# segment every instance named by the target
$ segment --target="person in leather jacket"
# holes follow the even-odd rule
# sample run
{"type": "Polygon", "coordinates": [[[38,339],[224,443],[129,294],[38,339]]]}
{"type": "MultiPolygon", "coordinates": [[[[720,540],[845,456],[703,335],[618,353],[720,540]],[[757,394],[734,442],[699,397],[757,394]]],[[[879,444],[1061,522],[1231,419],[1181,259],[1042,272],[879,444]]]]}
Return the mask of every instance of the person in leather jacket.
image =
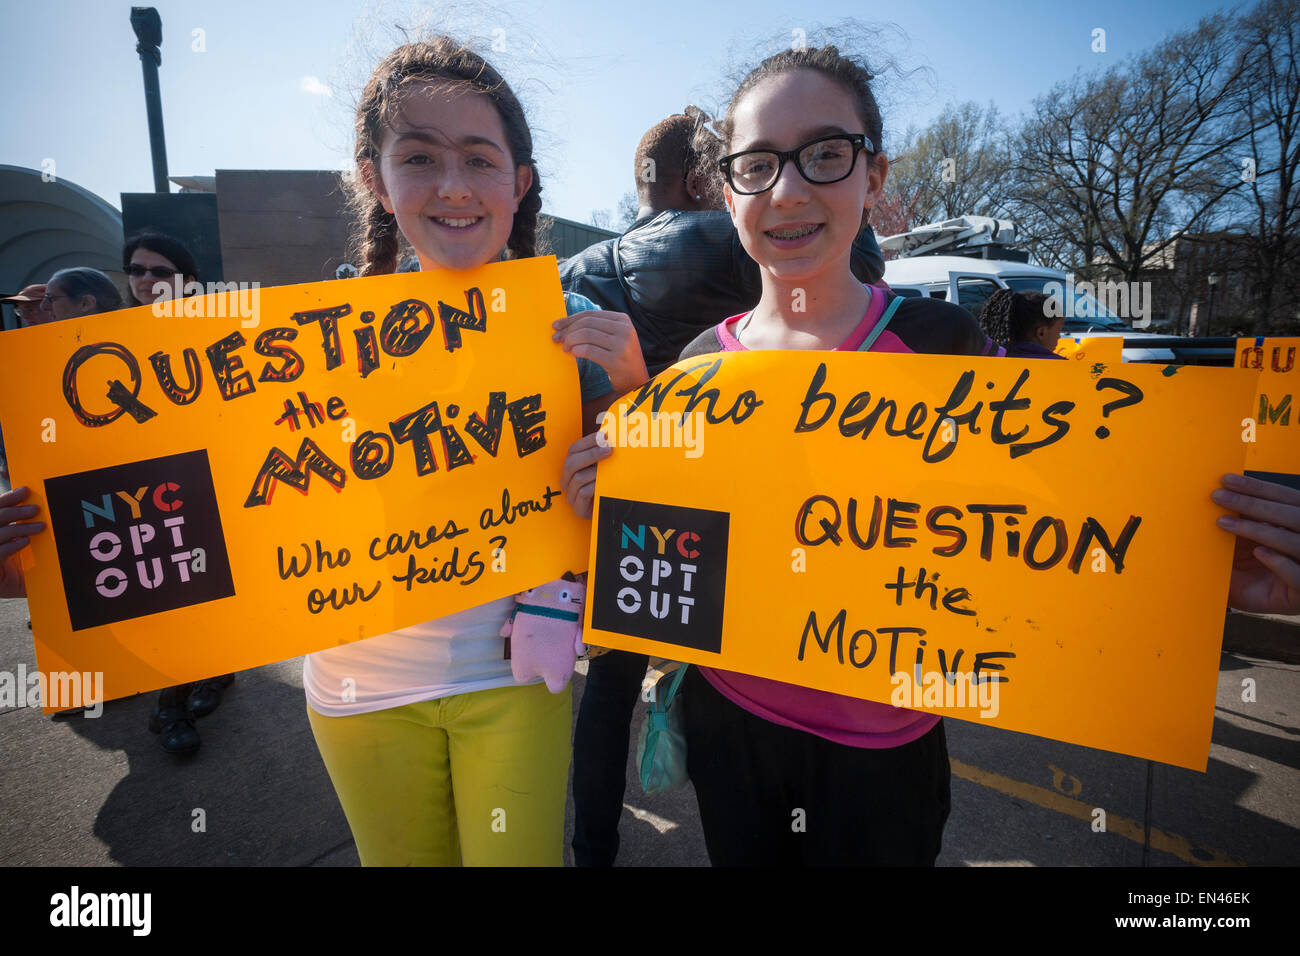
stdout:
{"type": "MultiPolygon", "coordinates": [[[[676,362],[681,350],[704,330],[733,315],[751,310],[762,294],[759,268],[743,249],[728,212],[708,206],[708,192],[696,185],[694,174],[665,169],[662,160],[651,167],[659,174],[655,183],[638,176],[639,217],[620,237],[595,244],[559,265],[563,290],[583,294],[605,310],[628,313],[638,334],[647,369],[652,376],[676,362]]],[[[872,229],[864,227],[852,247],[851,269],[863,283],[879,282],[885,265],[872,229]]],[[[638,170],[645,169],[646,154],[638,148],[638,170]]]]}

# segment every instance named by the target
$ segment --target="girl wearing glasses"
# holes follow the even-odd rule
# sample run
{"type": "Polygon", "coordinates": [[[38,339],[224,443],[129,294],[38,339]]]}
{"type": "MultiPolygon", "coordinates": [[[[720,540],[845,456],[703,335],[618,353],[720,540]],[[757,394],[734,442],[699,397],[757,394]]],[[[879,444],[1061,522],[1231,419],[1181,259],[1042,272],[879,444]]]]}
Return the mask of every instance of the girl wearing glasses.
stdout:
{"type": "MultiPolygon", "coordinates": [[[[937,299],[894,297],[885,284],[863,286],[849,270],[849,246],[881,194],[889,164],[880,150],[882,122],[865,67],[829,47],[784,51],[764,61],[738,87],[720,127],[724,156],[713,165],[726,181],[724,197],[745,249],[762,269],[762,298],[753,312],[725,320],[686,347],[680,358],[751,349],[805,349],[975,355],[1001,354],[965,309],[937,299]]],[[[711,668],[692,666],[682,688],[689,773],[696,791],[708,852],[714,865],[831,864],[934,865],[950,806],[950,772],[942,720],[932,715],[711,668]]],[[[1223,517],[1219,525],[1240,535],[1230,599],[1237,608],[1300,608],[1300,492],[1229,475],[1213,500],[1257,521],[1223,517]]],[[[566,497],[580,514],[590,517],[597,461],[613,453],[587,436],[572,446],[564,471],[566,497]]]]}
{"type": "MultiPolygon", "coordinates": [[[[848,268],[851,245],[882,190],[889,163],[880,150],[882,120],[864,67],[830,47],[784,51],[766,60],[741,83],[720,125],[722,157],[709,164],[726,182],[722,192],[745,249],[761,268],[762,296],[756,308],[709,329],[684,349],[680,358],[749,349],[820,349],[984,355],[1000,353],[966,310],[942,300],[892,297],[886,285],[862,285],[848,268]]],[[[692,666],[682,687],[689,772],[697,794],[708,853],[714,865],[777,864],[934,864],[949,809],[949,766],[940,717],[711,668],[692,666]],[[791,828],[796,807],[805,813],[805,833],[791,828]]],[[[588,436],[575,445],[566,464],[566,497],[589,515],[594,486],[594,462],[610,453],[588,436]]]]}
{"type": "MultiPolygon", "coordinates": [[[[720,130],[726,155],[714,166],[724,177],[726,202],[745,248],[762,268],[763,296],[753,312],[726,320],[688,344],[681,357],[750,349],[817,349],[985,355],[1000,353],[965,309],[937,299],[891,297],[887,285],[862,285],[847,267],[850,245],[882,191],[889,163],[880,150],[882,121],[866,68],[831,47],[785,51],[765,61],[745,79],[732,99],[720,130]]],[[[689,770],[697,792],[709,855],[714,864],[934,864],[949,809],[949,768],[943,725],[940,717],[710,668],[691,667],[683,691],[689,770]],[[794,832],[793,809],[804,810],[807,832],[794,832]]]]}

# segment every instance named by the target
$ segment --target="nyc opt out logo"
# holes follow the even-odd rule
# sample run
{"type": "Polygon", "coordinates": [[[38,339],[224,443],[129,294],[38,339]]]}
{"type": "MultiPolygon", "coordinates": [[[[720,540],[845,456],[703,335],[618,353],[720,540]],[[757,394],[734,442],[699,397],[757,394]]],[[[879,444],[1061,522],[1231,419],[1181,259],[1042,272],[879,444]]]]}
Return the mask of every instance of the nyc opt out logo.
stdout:
{"type": "Polygon", "coordinates": [[[597,535],[593,617],[594,628],[716,653],[720,652],[728,545],[729,513],[602,497],[597,535]]]}
{"type": "Polygon", "coordinates": [[[44,483],[73,631],[233,596],[234,589],[206,451],[201,450],[49,479],[44,483]]]}

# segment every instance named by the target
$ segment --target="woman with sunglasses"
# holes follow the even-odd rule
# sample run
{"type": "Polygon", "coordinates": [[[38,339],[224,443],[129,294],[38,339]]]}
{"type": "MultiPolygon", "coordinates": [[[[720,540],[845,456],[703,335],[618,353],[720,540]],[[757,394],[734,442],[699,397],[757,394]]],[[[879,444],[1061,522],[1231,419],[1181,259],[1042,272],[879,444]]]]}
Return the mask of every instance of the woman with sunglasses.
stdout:
{"type": "MultiPolygon", "coordinates": [[[[128,238],[123,250],[123,268],[128,278],[131,305],[148,305],[171,298],[177,286],[198,281],[198,266],[192,254],[178,240],[156,232],[140,232],[128,238]]],[[[149,724],[150,731],[160,734],[160,744],[166,752],[181,755],[194,753],[201,743],[194,720],[211,712],[219,705],[223,691],[234,681],[234,674],[229,674],[196,683],[166,688],[161,691],[149,724]]]]}
{"type": "Polygon", "coordinates": [[[127,238],[123,253],[123,269],[127,276],[130,289],[128,305],[150,305],[157,301],[172,297],[176,276],[181,276],[181,285],[198,280],[198,266],[190,252],[177,240],[157,232],[142,232],[127,238]]]}

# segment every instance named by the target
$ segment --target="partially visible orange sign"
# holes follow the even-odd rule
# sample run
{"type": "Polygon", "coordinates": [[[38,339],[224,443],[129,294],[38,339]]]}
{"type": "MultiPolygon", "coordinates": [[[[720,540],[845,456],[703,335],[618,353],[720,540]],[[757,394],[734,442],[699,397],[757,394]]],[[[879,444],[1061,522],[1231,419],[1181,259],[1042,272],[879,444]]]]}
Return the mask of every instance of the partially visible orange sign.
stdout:
{"type": "Polygon", "coordinates": [[[1254,424],[1253,435],[1249,436],[1246,468],[1254,471],[1300,475],[1300,350],[1300,338],[1239,338],[1236,347],[1236,364],[1238,368],[1259,370],[1258,387],[1251,406],[1249,418],[1242,425],[1254,424]]]}

